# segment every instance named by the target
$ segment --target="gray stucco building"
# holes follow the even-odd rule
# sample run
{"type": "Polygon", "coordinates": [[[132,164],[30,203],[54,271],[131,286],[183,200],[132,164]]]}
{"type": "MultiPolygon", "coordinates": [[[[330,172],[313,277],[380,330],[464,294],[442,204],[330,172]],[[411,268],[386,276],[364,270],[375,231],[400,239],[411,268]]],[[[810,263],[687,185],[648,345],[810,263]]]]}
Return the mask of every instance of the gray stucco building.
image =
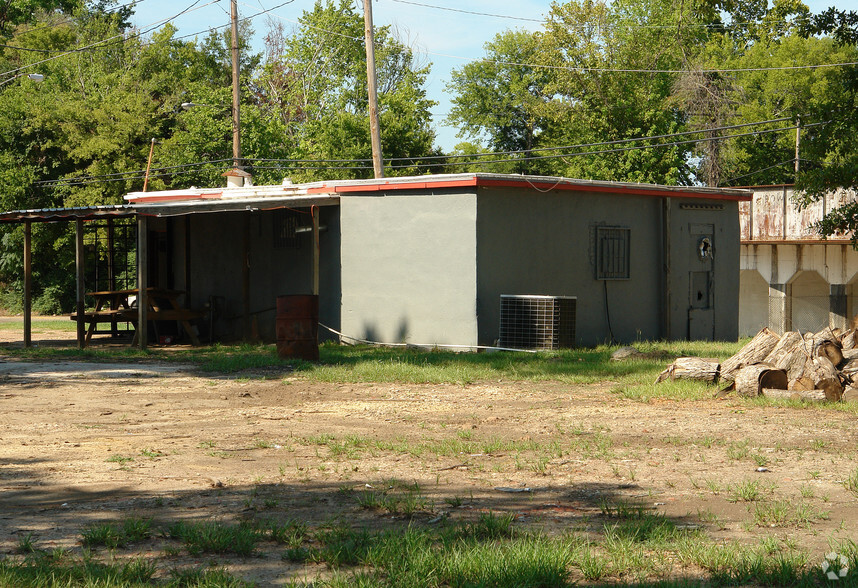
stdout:
{"type": "Polygon", "coordinates": [[[276,295],[319,293],[321,323],[346,336],[390,343],[492,345],[500,339],[501,295],[575,297],[574,339],[577,346],[640,339],[736,339],[738,330],[739,246],[738,202],[750,200],[750,192],[735,190],[586,181],[563,178],[471,173],[463,174],[225,188],[133,193],[125,198],[142,220],[149,254],[147,284],[187,291],[187,304],[197,309],[212,304],[216,311],[210,322],[215,338],[237,338],[249,334],[269,341],[273,338],[276,295]]]}

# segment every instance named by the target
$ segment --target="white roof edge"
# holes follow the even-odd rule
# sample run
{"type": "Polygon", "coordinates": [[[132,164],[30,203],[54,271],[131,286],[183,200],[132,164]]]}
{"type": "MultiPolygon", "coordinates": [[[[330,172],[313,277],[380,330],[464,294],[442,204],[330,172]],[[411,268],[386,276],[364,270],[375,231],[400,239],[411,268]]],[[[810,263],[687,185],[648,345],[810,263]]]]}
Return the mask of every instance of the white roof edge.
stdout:
{"type": "Polygon", "coordinates": [[[245,187],[229,187],[195,188],[146,192],[132,192],[125,195],[124,199],[130,203],[143,200],[156,205],[159,200],[168,201],[177,201],[183,197],[190,201],[207,197],[224,200],[300,196],[308,195],[311,191],[313,196],[325,194],[328,188],[333,195],[338,187],[349,186],[364,186],[391,185],[424,182],[428,184],[472,179],[545,183],[561,185],[628,188],[667,191],[682,193],[686,192],[728,195],[747,195],[753,192],[747,188],[732,188],[697,186],[672,186],[657,184],[578,179],[556,176],[541,176],[514,174],[500,174],[480,172],[389,177],[365,179],[331,180],[318,181],[299,184],[269,185],[257,185],[245,187]]]}

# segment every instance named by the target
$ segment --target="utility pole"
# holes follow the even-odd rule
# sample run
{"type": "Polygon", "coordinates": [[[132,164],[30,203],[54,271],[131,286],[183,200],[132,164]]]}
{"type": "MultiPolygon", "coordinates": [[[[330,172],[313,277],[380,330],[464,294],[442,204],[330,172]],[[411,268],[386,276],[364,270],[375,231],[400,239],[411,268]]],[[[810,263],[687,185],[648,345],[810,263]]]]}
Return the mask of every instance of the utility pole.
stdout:
{"type": "Polygon", "coordinates": [[[369,102],[369,112],[374,175],[375,179],[384,177],[382,153],[378,112],[376,68],[374,54],[374,36],[372,16],[371,0],[363,0],[364,9],[366,60],[369,102]]]}
{"type": "Polygon", "coordinates": [[[239,88],[239,51],[238,28],[238,15],[237,0],[231,0],[231,33],[232,39],[231,46],[232,68],[232,115],[233,137],[233,167],[241,169],[240,128],[239,99],[240,101],[239,88]]]}
{"type": "Polygon", "coordinates": [[[800,115],[797,119],[796,134],[795,159],[795,168],[796,180],[797,182],[800,166],[800,140],[801,124],[801,120],[800,115]]]}

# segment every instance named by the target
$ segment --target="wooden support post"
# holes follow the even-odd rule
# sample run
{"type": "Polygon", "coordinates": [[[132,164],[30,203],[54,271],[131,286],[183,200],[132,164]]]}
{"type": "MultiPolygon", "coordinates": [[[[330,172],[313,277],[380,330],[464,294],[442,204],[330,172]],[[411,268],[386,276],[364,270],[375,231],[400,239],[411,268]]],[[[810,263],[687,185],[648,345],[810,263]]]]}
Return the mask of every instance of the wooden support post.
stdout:
{"type": "Polygon", "coordinates": [[[85,271],[84,251],[83,220],[79,218],[76,221],[76,292],[77,336],[78,348],[85,348],[86,324],[84,320],[85,312],[85,288],[84,279],[85,271]]]}
{"type": "Polygon", "coordinates": [[[191,215],[186,215],[184,218],[184,275],[185,307],[191,309],[192,290],[191,281],[191,215]]]}
{"type": "Polygon", "coordinates": [[[250,342],[251,336],[250,297],[250,213],[244,214],[243,237],[242,279],[243,293],[243,339],[250,342]]]}
{"type": "Polygon", "coordinates": [[[25,221],[24,226],[24,289],[23,312],[23,340],[25,349],[31,347],[32,343],[31,335],[32,331],[31,326],[31,314],[32,310],[31,299],[32,274],[31,259],[31,221],[25,221]]]}
{"type": "Polygon", "coordinates": [[[312,294],[319,295],[320,261],[320,251],[319,210],[318,206],[312,206],[311,209],[313,236],[313,257],[312,280],[312,294]]]}
{"type": "Polygon", "coordinates": [[[137,221],[137,283],[138,291],[137,304],[138,316],[136,334],[138,344],[141,350],[145,350],[148,343],[148,334],[147,330],[148,320],[148,297],[147,292],[148,282],[147,278],[148,268],[148,230],[146,217],[138,214],[137,221]]]}

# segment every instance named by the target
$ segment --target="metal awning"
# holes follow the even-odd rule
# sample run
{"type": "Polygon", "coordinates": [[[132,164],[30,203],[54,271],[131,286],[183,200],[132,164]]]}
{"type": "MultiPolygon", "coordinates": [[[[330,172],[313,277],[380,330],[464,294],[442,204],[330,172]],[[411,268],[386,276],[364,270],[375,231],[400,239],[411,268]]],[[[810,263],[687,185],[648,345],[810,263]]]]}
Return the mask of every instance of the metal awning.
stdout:
{"type": "Polygon", "coordinates": [[[130,205],[100,205],[94,206],[63,208],[53,208],[22,210],[4,212],[0,213],[0,222],[10,223],[33,222],[53,222],[83,220],[91,220],[103,218],[127,218],[136,216],[137,212],[130,205]]]}
{"type": "Polygon", "coordinates": [[[128,207],[139,214],[148,216],[167,217],[203,213],[229,212],[248,211],[253,212],[289,208],[308,208],[312,206],[335,206],[339,204],[340,196],[332,194],[318,194],[316,195],[294,195],[275,197],[241,198],[215,198],[203,200],[180,200],[173,202],[158,202],[133,204],[128,207]]]}

